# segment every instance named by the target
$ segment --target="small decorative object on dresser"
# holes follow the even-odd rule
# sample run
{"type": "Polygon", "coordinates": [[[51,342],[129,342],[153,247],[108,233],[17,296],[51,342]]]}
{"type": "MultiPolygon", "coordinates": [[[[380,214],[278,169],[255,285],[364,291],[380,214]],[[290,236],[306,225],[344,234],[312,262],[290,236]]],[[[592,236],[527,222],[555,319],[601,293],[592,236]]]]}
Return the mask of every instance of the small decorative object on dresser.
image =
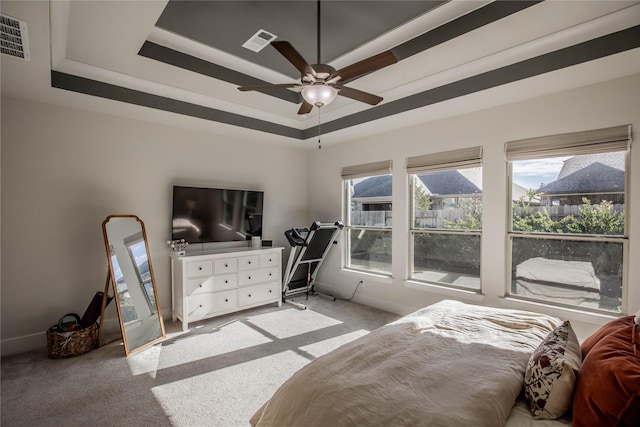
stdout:
{"type": "Polygon", "coordinates": [[[166,243],[170,245],[171,249],[179,255],[182,256],[186,254],[186,247],[190,244],[184,239],[180,239],[176,240],[168,240],[166,243]]]}
{"type": "Polygon", "coordinates": [[[188,323],[233,312],[271,303],[281,304],[282,275],[281,270],[281,257],[282,247],[255,248],[251,247],[236,247],[209,251],[205,254],[180,256],[177,252],[171,252],[172,292],[172,319],[181,321],[183,330],[188,330],[188,323]]]}

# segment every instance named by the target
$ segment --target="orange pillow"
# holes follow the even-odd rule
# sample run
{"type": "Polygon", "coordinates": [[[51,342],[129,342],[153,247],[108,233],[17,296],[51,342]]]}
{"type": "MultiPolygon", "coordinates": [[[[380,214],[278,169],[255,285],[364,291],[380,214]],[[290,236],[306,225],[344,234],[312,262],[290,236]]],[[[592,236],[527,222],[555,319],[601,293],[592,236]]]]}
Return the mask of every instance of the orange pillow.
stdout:
{"type": "Polygon", "coordinates": [[[612,321],[605,325],[593,335],[584,341],[581,347],[584,357],[583,363],[579,371],[573,402],[573,427],[640,426],[640,326],[635,325],[633,316],[628,316],[612,321]]]}

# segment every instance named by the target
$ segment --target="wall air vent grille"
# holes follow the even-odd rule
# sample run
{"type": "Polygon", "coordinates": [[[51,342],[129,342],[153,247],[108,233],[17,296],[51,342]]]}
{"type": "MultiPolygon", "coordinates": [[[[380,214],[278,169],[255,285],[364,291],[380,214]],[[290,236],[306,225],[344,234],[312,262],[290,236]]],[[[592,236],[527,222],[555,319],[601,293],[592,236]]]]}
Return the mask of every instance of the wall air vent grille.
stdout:
{"type": "Polygon", "coordinates": [[[27,31],[27,23],[23,21],[13,18],[3,14],[0,14],[0,53],[30,61],[27,31]]]}
{"type": "Polygon", "coordinates": [[[259,52],[271,42],[277,38],[277,36],[267,31],[261,29],[255,33],[255,34],[241,46],[255,52],[259,52]]]}

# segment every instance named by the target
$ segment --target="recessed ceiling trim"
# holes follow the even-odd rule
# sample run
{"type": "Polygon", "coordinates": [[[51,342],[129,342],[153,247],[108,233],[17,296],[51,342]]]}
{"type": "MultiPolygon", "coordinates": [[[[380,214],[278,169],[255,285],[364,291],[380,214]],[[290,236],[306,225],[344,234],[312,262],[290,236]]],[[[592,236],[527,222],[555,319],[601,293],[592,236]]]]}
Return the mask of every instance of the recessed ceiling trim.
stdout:
{"type": "MultiPolygon", "coordinates": [[[[265,85],[270,83],[242,73],[169,48],[149,41],[145,41],[138,54],[142,56],[194,72],[239,86],[244,86],[265,85]]],[[[299,94],[290,90],[284,89],[279,89],[267,94],[289,102],[297,104],[301,102],[299,94]]]]}
{"type": "MultiPolygon", "coordinates": [[[[377,106],[373,108],[322,124],[323,133],[329,133],[394,115],[408,111],[506,84],[538,75],[612,55],[629,50],[640,48],[640,25],[630,28],[519,62],[474,76],[460,80],[377,106]]],[[[314,137],[317,131],[312,128],[304,130],[305,139],[314,137]]]]}
{"type": "Polygon", "coordinates": [[[51,70],[51,87],[63,89],[113,100],[199,118],[274,134],[297,139],[302,139],[303,131],[298,129],[234,113],[148,93],[73,75],[51,70]]]}
{"type": "MultiPolygon", "coordinates": [[[[406,58],[424,50],[457,37],[467,32],[498,20],[541,2],[537,1],[499,2],[494,2],[465,14],[419,36],[413,38],[391,49],[399,60],[406,58]]],[[[176,50],[147,40],[143,45],[138,54],[142,56],[230,83],[239,86],[256,86],[270,84],[274,81],[264,81],[240,72],[176,50]]],[[[298,104],[302,102],[300,94],[287,89],[280,89],[267,92],[261,92],[261,94],[275,97],[293,103],[298,104]]]]}
{"type": "MultiPolygon", "coordinates": [[[[326,134],[419,108],[535,76],[640,47],[640,25],[633,27],[548,53],[428,90],[341,118],[322,124],[322,133],[326,134]]],[[[186,102],[172,99],[58,72],[52,70],[52,86],[59,88],[148,107],[177,113],[303,140],[317,136],[317,130],[315,126],[302,130],[186,102]]]]}
{"type": "Polygon", "coordinates": [[[511,64],[522,61],[600,37],[609,34],[613,31],[619,31],[637,25],[637,20],[633,17],[640,16],[640,3],[574,26],[528,41],[471,61],[427,75],[423,78],[395,88],[384,93],[385,101],[389,102],[400,98],[457,81],[511,64]]]}
{"type": "Polygon", "coordinates": [[[286,79],[287,75],[238,57],[226,52],[187,38],[159,27],[153,27],[147,37],[147,41],[205,60],[236,71],[245,74],[250,74],[256,78],[268,81],[276,81],[286,79]]]}
{"type": "Polygon", "coordinates": [[[443,43],[498,20],[506,17],[542,2],[541,0],[529,1],[496,1],[422,34],[391,49],[398,59],[400,61],[430,48],[443,43]]]}

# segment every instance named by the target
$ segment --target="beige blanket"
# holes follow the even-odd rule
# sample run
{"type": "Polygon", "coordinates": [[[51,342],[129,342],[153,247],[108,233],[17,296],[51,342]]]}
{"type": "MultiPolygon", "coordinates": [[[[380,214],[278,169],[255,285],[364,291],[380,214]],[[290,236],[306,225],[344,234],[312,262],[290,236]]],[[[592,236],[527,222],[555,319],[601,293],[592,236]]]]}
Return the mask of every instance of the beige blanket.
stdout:
{"type": "Polygon", "coordinates": [[[503,425],[522,388],[524,372],[529,356],[546,335],[559,323],[558,319],[537,313],[475,306],[452,301],[443,301],[410,314],[311,362],[288,379],[251,419],[252,426],[350,426],[480,426],[495,427],[503,425]]]}

